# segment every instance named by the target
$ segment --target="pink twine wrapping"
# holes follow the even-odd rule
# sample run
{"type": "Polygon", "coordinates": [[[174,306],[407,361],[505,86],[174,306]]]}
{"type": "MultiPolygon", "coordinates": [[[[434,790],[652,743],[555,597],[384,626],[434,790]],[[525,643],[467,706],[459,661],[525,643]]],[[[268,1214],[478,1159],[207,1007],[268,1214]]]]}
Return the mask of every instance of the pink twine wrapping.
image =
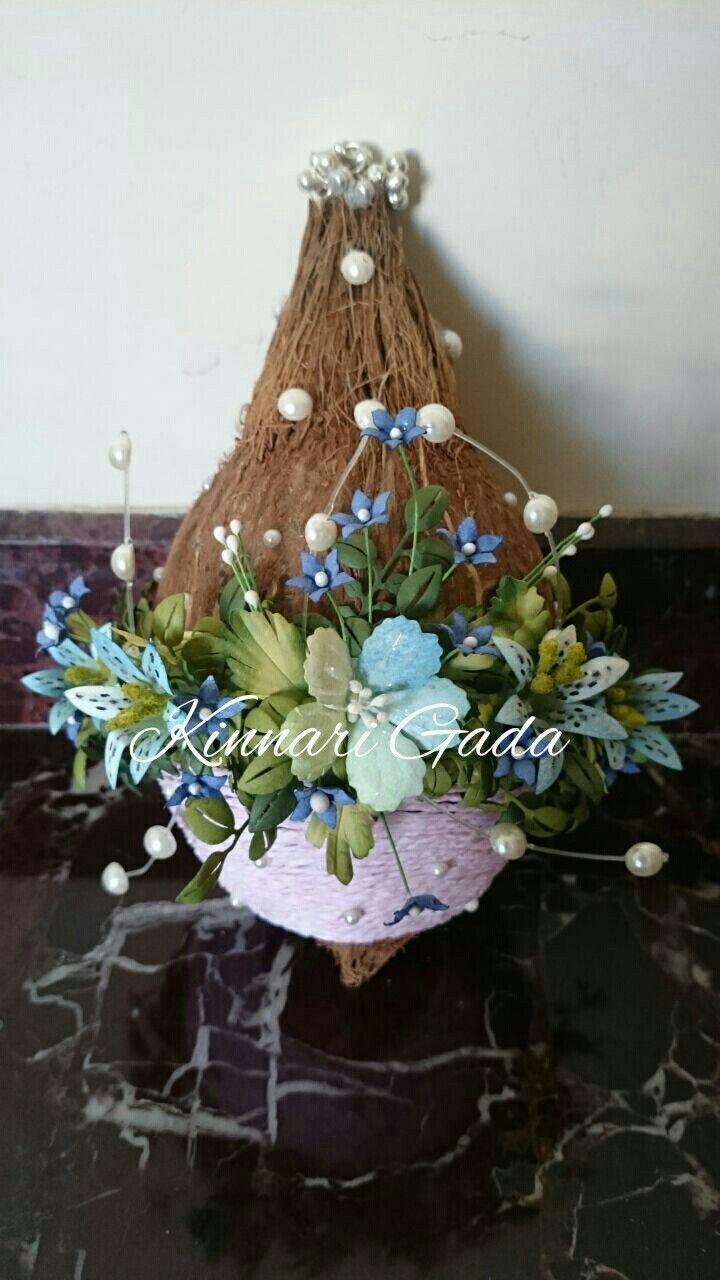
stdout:
{"type": "MultiPolygon", "coordinates": [[[[407,898],[382,822],[374,823],[375,846],[365,860],[353,860],[354,878],[347,887],[326,873],[324,850],[317,850],[305,840],[304,824],[288,822],[279,827],[276,842],[259,867],[248,858],[250,836],[246,831],[226,861],[219,883],[238,905],[244,905],[263,919],[304,936],[335,943],[369,943],[417,934],[446,922],[482,896],[505,863],[490,847],[486,836],[496,820],[493,815],[463,807],[459,795],[449,794],[431,804],[408,801],[388,818],[413,894],[433,894],[448,906],[448,911],[423,911],[418,917],[406,917],[396,926],[385,926],[407,898]],[[348,924],[344,914],[355,909],[363,912],[355,924],[348,924]],[[444,874],[436,875],[433,868],[446,864],[444,874]]],[[[202,862],[213,850],[191,834],[180,807],[176,818],[188,843],[202,862]]],[[[247,814],[227,787],[222,791],[239,826],[247,814]]],[[[174,791],[174,781],[163,778],[160,783],[166,797],[174,791]]]]}

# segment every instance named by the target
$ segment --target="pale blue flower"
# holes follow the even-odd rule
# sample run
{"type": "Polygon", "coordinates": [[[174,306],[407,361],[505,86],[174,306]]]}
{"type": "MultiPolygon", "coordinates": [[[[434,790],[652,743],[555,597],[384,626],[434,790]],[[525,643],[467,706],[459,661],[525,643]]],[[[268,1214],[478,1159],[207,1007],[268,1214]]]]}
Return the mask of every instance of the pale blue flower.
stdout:
{"type": "Polygon", "coordinates": [[[416,438],[426,433],[426,428],[421,427],[416,424],[417,411],[413,408],[405,407],[395,417],[385,410],[377,410],[372,413],[374,426],[365,428],[361,431],[361,435],[373,438],[392,449],[396,448],[400,445],[406,445],[416,438]]]}
{"type": "Polygon", "coordinates": [[[301,552],[302,574],[287,580],[286,585],[297,588],[307,594],[312,602],[317,602],[328,592],[354,581],[352,577],[340,569],[337,549],[333,548],[323,561],[308,552],[301,552]]]}
{"type": "Polygon", "coordinates": [[[456,564],[495,564],[496,559],[493,553],[504,541],[503,537],[489,534],[479,535],[476,522],[472,517],[466,517],[459,523],[455,536],[442,526],[435,531],[446,539],[453,549],[453,559],[456,564]]]}
{"type": "Polygon", "coordinates": [[[390,518],[386,511],[387,503],[390,496],[390,491],[383,492],[374,500],[358,488],[353,495],[351,502],[351,515],[340,513],[329,518],[343,528],[343,539],[348,538],[352,533],[365,530],[376,524],[387,524],[390,518]]]}
{"type": "Polygon", "coordinates": [[[352,797],[340,787],[306,785],[294,791],[296,802],[295,808],[289,816],[290,820],[297,821],[305,821],[313,814],[328,828],[334,830],[337,824],[337,807],[356,803],[352,797]],[[324,797],[322,804],[312,805],[315,797],[324,797]]]}

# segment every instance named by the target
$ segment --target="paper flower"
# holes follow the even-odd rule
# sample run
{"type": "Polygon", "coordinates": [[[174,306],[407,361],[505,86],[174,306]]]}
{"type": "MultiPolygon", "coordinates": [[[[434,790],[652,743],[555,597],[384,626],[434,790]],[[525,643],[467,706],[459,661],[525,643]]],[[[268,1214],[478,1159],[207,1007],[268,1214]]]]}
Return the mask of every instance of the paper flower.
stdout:
{"type": "Polygon", "coordinates": [[[199,774],[191,772],[181,772],[181,779],[179,785],[166,802],[168,807],[174,807],[183,803],[188,798],[206,798],[216,796],[227,781],[227,775],[199,774]]]}
{"type": "Polygon", "coordinates": [[[681,672],[649,672],[627,680],[608,690],[607,697],[608,708],[612,717],[624,730],[625,741],[606,745],[609,768],[614,771],[632,772],[624,767],[630,756],[639,755],[655,763],[677,770],[683,768],[678,754],[669,738],[657,725],[675,719],[684,717],[695,711],[699,704],[688,697],[670,692],[683,676],[681,672]]]}
{"type": "Polygon", "coordinates": [[[466,517],[459,523],[455,536],[442,526],[435,531],[446,539],[452,547],[455,564],[490,564],[497,563],[493,551],[504,542],[503,537],[489,534],[479,535],[476,522],[472,517],[466,517]]]}
{"type": "Polygon", "coordinates": [[[166,669],[154,645],[150,643],[144,648],[139,667],[106,631],[95,629],[90,632],[91,647],[103,668],[115,678],[116,683],[90,683],[69,688],[66,694],[68,701],[86,716],[105,722],[109,730],[105,744],[105,771],[111,787],[115,787],[119,768],[125,750],[133,743],[132,757],[129,771],[132,781],[139,782],[170,736],[171,726],[177,722],[177,712],[171,700],[171,689],[166,669]]]}
{"type": "Polygon", "coordinates": [[[51,593],[44,607],[42,617],[42,625],[36,636],[37,643],[42,650],[47,651],[61,643],[68,637],[68,631],[65,621],[68,615],[79,608],[80,600],[89,592],[82,576],[78,576],[70,583],[66,592],[57,590],[51,593]]]}
{"type": "Polygon", "coordinates": [[[340,787],[326,786],[305,786],[294,791],[296,802],[295,808],[289,816],[292,821],[305,821],[313,814],[326,826],[334,830],[337,823],[337,807],[355,804],[354,799],[340,787]]]}
{"type": "Polygon", "coordinates": [[[352,515],[340,513],[329,518],[343,528],[343,539],[348,538],[352,533],[364,530],[373,525],[389,523],[389,517],[386,513],[387,502],[390,496],[390,491],[383,492],[374,500],[358,488],[353,495],[351,502],[352,515]]]}
{"type": "Polygon", "coordinates": [[[361,435],[373,438],[393,449],[401,445],[406,445],[416,438],[425,434],[426,429],[416,425],[416,410],[406,406],[394,417],[385,410],[375,410],[372,415],[374,426],[362,429],[361,435]]]}
{"type": "MultiPolygon", "coordinates": [[[[317,702],[303,704],[291,712],[284,725],[290,736],[317,727],[325,740],[336,728],[348,732],[347,777],[360,802],[379,812],[392,812],[407,798],[421,795],[426,767],[420,752],[432,753],[441,745],[456,745],[459,738],[459,723],[469,712],[469,702],[464,692],[448,679],[436,677],[443,653],[436,635],[423,632],[417,622],[401,616],[383,620],[362,646],[355,671],[343,640],[333,629],[321,628],[308,637],[308,658],[304,667],[308,689],[317,702]],[[410,715],[411,719],[401,733],[396,727],[410,715]]],[[[292,760],[293,773],[305,780],[312,780],[333,767],[333,747],[320,758],[302,752],[292,760]]]]}
{"type": "Polygon", "coordinates": [[[186,713],[184,724],[184,733],[187,738],[201,733],[216,734],[216,742],[225,743],[233,729],[228,723],[229,718],[240,713],[246,709],[246,704],[239,698],[229,699],[220,692],[214,676],[208,675],[194,694],[176,694],[173,700],[175,706],[186,713]]]}
{"type": "Polygon", "coordinates": [[[286,585],[297,588],[307,594],[312,602],[317,602],[328,592],[353,581],[352,577],[340,569],[337,550],[333,548],[323,561],[308,552],[301,552],[302,574],[287,580],[286,585]]]}
{"type": "Polygon", "coordinates": [[[410,914],[417,915],[425,910],[440,911],[448,909],[448,905],[443,903],[433,895],[416,895],[408,899],[401,908],[394,911],[393,920],[384,922],[387,928],[398,923],[410,914]]]}
{"type": "Polygon", "coordinates": [[[472,628],[464,616],[459,610],[455,610],[451,616],[449,624],[439,624],[439,629],[447,633],[452,643],[453,647],[458,649],[462,656],[481,655],[499,657],[499,652],[496,647],[488,643],[492,635],[492,625],[482,624],[472,628]]]}
{"type": "Polygon", "coordinates": [[[537,736],[532,727],[528,727],[517,740],[517,749],[527,753],[521,757],[516,757],[511,750],[498,757],[493,776],[498,779],[513,777],[531,788],[536,789],[538,774],[539,761],[548,754],[550,744],[545,745],[535,754],[530,754],[529,749],[537,736]]]}

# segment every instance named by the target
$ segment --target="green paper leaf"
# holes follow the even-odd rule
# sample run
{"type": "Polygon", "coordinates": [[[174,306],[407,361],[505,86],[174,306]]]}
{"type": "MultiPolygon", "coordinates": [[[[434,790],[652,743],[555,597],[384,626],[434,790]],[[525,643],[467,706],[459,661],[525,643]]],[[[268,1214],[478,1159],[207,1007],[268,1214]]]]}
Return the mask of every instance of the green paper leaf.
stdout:
{"type": "Polygon", "coordinates": [[[185,819],[193,834],[205,844],[219,844],[227,840],[235,831],[233,815],[226,801],[220,795],[210,797],[193,797],[187,800],[183,811],[185,819]]]}
{"type": "Polygon", "coordinates": [[[406,579],[397,594],[397,607],[399,611],[409,618],[416,619],[423,617],[436,603],[439,596],[441,580],[441,568],[436,565],[423,568],[416,571],[406,579]]]}
{"type": "Polygon", "coordinates": [[[369,809],[362,804],[337,806],[337,824],[335,830],[328,830],[326,857],[327,870],[346,886],[353,878],[352,856],[360,859],[367,856],[374,844],[372,825],[373,820],[369,809]]]}
{"type": "Polygon", "coordinates": [[[259,831],[253,834],[249,848],[249,857],[252,861],[256,861],[267,853],[272,847],[275,842],[277,832],[275,828],[259,831]]]}
{"type": "Polygon", "coordinates": [[[453,553],[452,548],[448,541],[440,537],[430,537],[422,539],[418,544],[417,553],[417,563],[422,567],[438,565],[443,573],[453,562],[453,553]]]}
{"type": "Polygon", "coordinates": [[[177,593],[166,598],[154,608],[152,620],[152,631],[154,638],[173,650],[181,643],[184,635],[186,614],[184,593],[177,593]]]}
{"type": "Polygon", "coordinates": [[[329,828],[313,813],[305,826],[305,839],[316,848],[320,849],[325,845],[329,831],[329,828]]]}
{"type": "Polygon", "coordinates": [[[219,683],[225,670],[226,658],[226,630],[224,624],[217,618],[209,616],[201,619],[195,624],[190,638],[182,648],[182,657],[192,674],[200,681],[212,674],[219,683]]]}
{"type": "Polygon", "coordinates": [[[239,783],[240,788],[250,796],[267,795],[282,790],[290,781],[292,776],[290,759],[284,757],[278,759],[272,749],[262,754],[254,756],[241,776],[239,783]]]}
{"type": "Polygon", "coordinates": [[[599,803],[603,796],[605,789],[604,777],[602,771],[598,765],[590,761],[584,756],[568,747],[563,754],[563,776],[572,783],[595,804],[599,803]]]}
{"type": "Polygon", "coordinates": [[[264,832],[276,828],[289,817],[295,806],[294,787],[290,784],[277,793],[254,796],[251,807],[248,828],[251,833],[264,832]]]}
{"type": "MultiPolygon", "coordinates": [[[[339,540],[335,545],[338,554],[339,562],[343,568],[367,571],[368,558],[363,534],[358,532],[353,534],[346,540],[339,540]]],[[[377,549],[372,539],[368,539],[370,551],[370,563],[374,564],[377,559],[377,549]]]]}
{"type": "Polygon", "coordinates": [[[605,573],[602,579],[599,592],[599,598],[606,609],[611,610],[616,607],[618,598],[618,593],[615,581],[610,573],[605,573]]]}
{"type": "Polygon", "coordinates": [[[431,485],[419,489],[410,497],[405,507],[405,520],[406,528],[411,532],[416,526],[419,532],[424,532],[438,525],[449,505],[449,495],[443,487],[438,485],[431,485]],[[417,515],[417,526],[414,525],[417,515]]]}
{"type": "Polygon", "coordinates": [[[220,596],[218,607],[220,618],[223,622],[229,622],[233,611],[237,609],[241,610],[245,607],[244,594],[244,589],[233,575],[225,585],[220,596]]]}
{"type": "Polygon", "coordinates": [[[227,643],[227,660],[238,689],[265,697],[286,690],[305,690],[304,672],[305,646],[301,632],[278,613],[234,610],[231,616],[229,637],[227,643]]]}
{"type": "Polygon", "coordinates": [[[365,641],[369,636],[372,629],[366,618],[362,617],[350,611],[344,618],[347,639],[348,649],[352,658],[357,658],[365,641]]]}
{"type": "Polygon", "coordinates": [[[216,887],[226,854],[222,852],[216,851],[208,856],[197,873],[181,891],[176,898],[176,903],[184,905],[192,905],[202,902],[216,887]]]}

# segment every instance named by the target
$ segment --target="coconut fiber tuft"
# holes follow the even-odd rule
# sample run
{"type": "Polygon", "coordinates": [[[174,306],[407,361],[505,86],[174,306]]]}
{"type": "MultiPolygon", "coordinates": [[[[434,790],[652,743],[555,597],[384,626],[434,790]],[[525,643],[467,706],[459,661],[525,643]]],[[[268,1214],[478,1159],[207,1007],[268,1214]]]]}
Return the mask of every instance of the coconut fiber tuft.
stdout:
{"type": "MultiPolygon", "coordinates": [[[[360,437],[352,412],[357,401],[377,398],[393,414],[406,407],[441,402],[453,411],[459,428],[463,426],[453,371],[419,287],[407,263],[384,201],[378,199],[369,210],[350,210],[340,198],[317,202],[311,199],[294,285],[283,309],[247,413],[243,437],[224,460],[209,489],[201,493],[176,534],[161,585],[161,596],[188,591],[191,621],[212,612],[227,575],[212,529],[239,517],[261,591],[290,618],[302,609],[298,593],[285,590],[284,581],[298,571],[305,522],[312,513],[323,510],[360,437]],[[278,395],[288,387],[303,387],[313,397],[313,413],[301,423],[286,423],[277,412],[278,395]],[[359,288],[347,284],[340,271],[341,258],[352,248],[367,251],[376,265],[373,280],[359,288]],[[283,536],[279,548],[268,548],[263,541],[263,531],[276,527],[283,536]]],[[[536,544],[517,510],[504,503],[502,484],[486,469],[478,452],[459,440],[434,445],[418,438],[410,449],[419,484],[437,483],[449,490],[450,506],[444,521],[451,530],[467,513],[476,516],[480,531],[504,536],[495,565],[479,566],[473,574],[457,573],[448,583],[443,602],[450,608],[474,590],[478,604],[504,572],[522,577],[539,558],[536,544]]],[[[390,488],[390,525],[376,528],[380,553],[388,555],[402,531],[403,508],[411,491],[397,453],[370,441],[337,501],[335,509],[347,511],[353,490],[359,486],[373,496],[390,488]]],[[[344,981],[354,985],[372,975],[397,947],[393,943],[362,949],[367,955],[340,957],[338,952],[358,952],[358,947],[334,947],[344,981]]]]}

